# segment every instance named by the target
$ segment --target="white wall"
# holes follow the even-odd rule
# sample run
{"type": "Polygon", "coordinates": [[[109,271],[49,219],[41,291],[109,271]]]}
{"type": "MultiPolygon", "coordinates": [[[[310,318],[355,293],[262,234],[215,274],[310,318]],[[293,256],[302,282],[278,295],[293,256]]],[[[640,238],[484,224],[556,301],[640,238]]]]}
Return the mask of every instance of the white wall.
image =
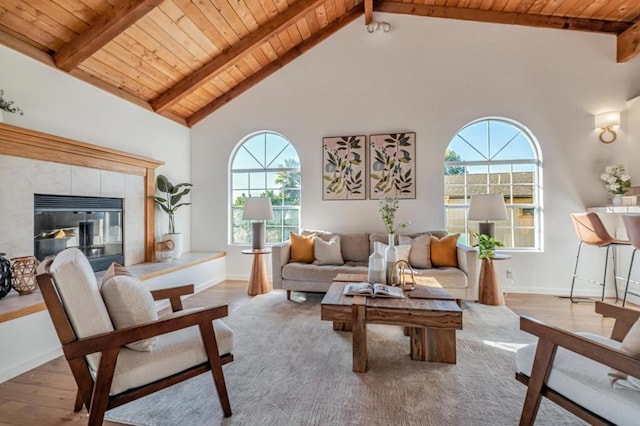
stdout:
{"type": "MultiPolygon", "coordinates": [[[[166,175],[174,182],[190,181],[190,133],[189,129],[133,104],[0,45],[0,88],[4,89],[6,99],[11,100],[25,111],[24,115],[4,113],[4,121],[9,124],[107,147],[164,161],[165,165],[160,167],[157,172],[166,175]]],[[[185,233],[185,252],[189,247],[190,215],[187,207],[177,213],[177,231],[185,233]]],[[[166,214],[157,214],[157,235],[167,232],[166,214]]],[[[0,236],[0,249],[2,245],[2,236],[0,236]]]]}
{"type": "MultiPolygon", "coordinates": [[[[189,129],[159,116],[4,47],[0,45],[0,88],[5,89],[5,98],[11,100],[25,111],[24,116],[4,113],[5,123],[108,147],[164,161],[166,165],[158,169],[158,173],[164,173],[175,182],[190,181],[190,134],[189,129]]],[[[59,355],[60,351],[48,314],[41,312],[37,314],[0,324],[0,339],[3,348],[11,345],[11,351],[0,351],[0,382],[59,355]]],[[[187,208],[177,214],[177,230],[185,233],[185,251],[189,248],[190,215],[187,208]]],[[[157,235],[166,232],[166,218],[162,215],[157,226],[157,235]]],[[[5,178],[0,184],[5,188],[25,187],[13,183],[10,178],[5,178]]],[[[0,252],[6,244],[15,247],[5,234],[0,234],[0,252]]],[[[13,219],[6,212],[13,209],[4,209],[3,221],[13,219]]],[[[0,156],[0,168],[8,165],[5,157],[0,156]]],[[[11,202],[12,198],[3,196],[0,205],[11,202]]],[[[77,193],[83,193],[83,188],[75,188],[77,193]]]]}
{"type": "Polygon", "coordinates": [[[444,227],[442,161],[448,142],[462,126],[479,117],[504,116],[521,122],[535,134],[542,148],[544,163],[544,253],[515,253],[510,263],[514,281],[506,290],[533,292],[568,293],[576,244],[568,213],[607,202],[607,194],[598,178],[605,165],[615,162],[629,163],[627,134],[620,130],[617,143],[606,145],[598,142],[593,113],[611,110],[624,110],[626,100],[640,93],[640,59],[622,65],[615,62],[615,36],[384,14],[383,19],[393,25],[390,33],[367,33],[362,20],[358,20],[192,128],[193,227],[192,247],[197,250],[227,250],[228,276],[248,276],[251,258],[240,255],[240,247],[227,247],[228,209],[228,160],[237,142],[251,132],[267,129],[282,133],[296,146],[302,161],[302,227],[347,231],[383,231],[375,201],[322,201],[321,141],[324,136],[367,134],[398,131],[416,131],[417,199],[400,202],[399,217],[413,220],[410,231],[444,227]]]}

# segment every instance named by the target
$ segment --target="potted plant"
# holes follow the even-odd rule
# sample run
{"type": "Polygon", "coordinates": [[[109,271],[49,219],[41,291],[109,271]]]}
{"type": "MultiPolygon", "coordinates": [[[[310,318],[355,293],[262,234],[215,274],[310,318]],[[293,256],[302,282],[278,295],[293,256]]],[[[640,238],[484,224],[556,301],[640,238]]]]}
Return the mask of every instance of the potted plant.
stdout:
{"type": "Polygon", "coordinates": [[[192,184],[188,183],[173,184],[163,175],[159,175],[156,180],[156,190],[164,194],[162,197],[157,195],[153,197],[155,202],[164,212],[168,214],[168,233],[163,235],[163,241],[172,241],[174,247],[171,253],[171,257],[181,257],[183,249],[183,234],[175,232],[175,213],[180,207],[192,204],[186,202],[180,203],[181,199],[191,191],[192,184]]]}
{"type": "Polygon", "coordinates": [[[3,122],[3,111],[11,113],[18,113],[23,116],[24,111],[18,107],[13,105],[14,103],[13,101],[9,101],[4,98],[4,90],[0,89],[0,123],[3,122]]]}
{"type": "Polygon", "coordinates": [[[496,239],[485,234],[474,233],[475,238],[477,239],[477,243],[473,244],[473,247],[479,247],[479,259],[492,259],[495,255],[495,248],[504,246],[500,241],[494,240],[496,239]]]}

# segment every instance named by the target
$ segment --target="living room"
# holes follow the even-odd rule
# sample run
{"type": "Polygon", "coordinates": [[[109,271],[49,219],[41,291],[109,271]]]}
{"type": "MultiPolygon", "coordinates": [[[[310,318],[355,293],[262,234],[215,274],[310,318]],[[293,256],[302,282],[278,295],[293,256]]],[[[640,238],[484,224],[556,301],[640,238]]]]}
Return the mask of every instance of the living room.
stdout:
{"type": "MultiPolygon", "coordinates": [[[[486,117],[505,117],[527,127],[540,144],[543,163],[542,188],[542,244],[539,250],[510,252],[509,269],[514,280],[502,283],[505,293],[568,295],[577,240],[568,215],[610,203],[600,175],[606,165],[623,163],[634,182],[640,182],[640,166],[630,160],[640,155],[640,62],[636,59],[616,64],[616,35],[376,13],[375,19],[391,23],[390,31],[367,32],[362,20],[355,21],[189,129],[3,46],[0,50],[0,89],[26,113],[5,115],[5,123],[107,147],[165,162],[157,171],[177,182],[193,182],[189,207],[179,210],[176,227],[184,234],[187,251],[225,252],[226,280],[247,280],[252,260],[240,252],[247,247],[229,243],[229,164],[235,148],[247,135],[267,129],[285,136],[298,150],[302,177],[301,227],[339,232],[384,231],[375,201],[324,201],[322,195],[322,137],[408,131],[416,133],[416,199],[400,201],[399,217],[412,222],[407,232],[445,227],[443,155],[454,134],[471,121],[486,117]],[[593,115],[606,111],[622,111],[621,125],[615,144],[600,143],[593,115]]],[[[16,218],[3,208],[0,223],[0,235],[4,235],[16,218]]],[[[155,232],[159,237],[166,229],[166,219],[159,213],[155,232]]],[[[599,288],[583,286],[580,295],[597,296],[599,288]]],[[[589,273],[598,274],[602,263],[593,259],[589,273]]],[[[13,187],[10,177],[4,176],[4,184],[13,187]]],[[[586,253],[597,260],[600,253],[586,253]]]]}

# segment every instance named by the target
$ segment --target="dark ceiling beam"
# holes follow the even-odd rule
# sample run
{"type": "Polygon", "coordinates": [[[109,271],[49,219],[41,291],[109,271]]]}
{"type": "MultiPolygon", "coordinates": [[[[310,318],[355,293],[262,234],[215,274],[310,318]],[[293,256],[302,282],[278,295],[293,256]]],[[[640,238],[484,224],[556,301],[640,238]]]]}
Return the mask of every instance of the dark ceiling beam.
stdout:
{"type": "Polygon", "coordinates": [[[286,10],[259,27],[256,31],[228,48],[209,62],[151,101],[151,105],[158,112],[165,111],[175,104],[201,87],[230,66],[245,54],[262,44],[279,31],[300,19],[308,12],[314,9],[324,2],[324,0],[298,0],[286,10]]]}
{"type": "Polygon", "coordinates": [[[194,125],[208,116],[272,74],[281,69],[286,65],[299,57],[347,25],[363,15],[363,7],[359,4],[331,23],[320,31],[293,48],[275,61],[267,65],[251,76],[234,87],[228,92],[216,99],[187,118],[187,123],[189,127],[194,125]]]}
{"type": "Polygon", "coordinates": [[[165,0],[126,0],[120,2],[109,15],[101,15],[88,29],[77,36],[54,54],[54,59],[57,67],[68,72],[99,50],[125,30],[136,22],[165,0]]]}
{"type": "Polygon", "coordinates": [[[374,10],[381,12],[463,20],[494,23],[571,30],[619,34],[626,30],[632,25],[628,22],[612,21],[578,18],[537,15],[522,13],[506,12],[442,6],[419,5],[408,3],[401,3],[382,1],[374,4],[374,10]]]}
{"type": "Polygon", "coordinates": [[[640,54],[640,20],[632,26],[617,36],[617,62],[620,63],[627,62],[640,54]]]}

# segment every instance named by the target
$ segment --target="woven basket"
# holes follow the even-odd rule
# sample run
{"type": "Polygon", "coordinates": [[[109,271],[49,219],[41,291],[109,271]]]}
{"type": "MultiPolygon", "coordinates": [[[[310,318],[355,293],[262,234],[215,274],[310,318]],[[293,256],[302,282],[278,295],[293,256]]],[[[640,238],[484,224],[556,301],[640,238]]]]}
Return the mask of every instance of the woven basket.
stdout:
{"type": "Polygon", "coordinates": [[[11,279],[12,287],[21,295],[32,293],[37,287],[37,283],[35,277],[37,267],[39,263],[37,259],[33,256],[25,256],[12,259],[11,274],[11,279]]]}

